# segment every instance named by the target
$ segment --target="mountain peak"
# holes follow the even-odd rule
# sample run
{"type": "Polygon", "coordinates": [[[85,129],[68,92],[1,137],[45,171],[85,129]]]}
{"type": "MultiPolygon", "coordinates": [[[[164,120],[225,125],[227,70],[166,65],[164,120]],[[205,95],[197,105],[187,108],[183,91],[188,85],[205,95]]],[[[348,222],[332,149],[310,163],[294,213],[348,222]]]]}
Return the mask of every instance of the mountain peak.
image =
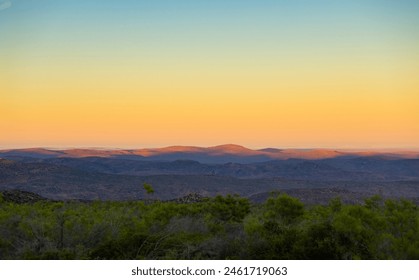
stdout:
{"type": "Polygon", "coordinates": [[[210,150],[213,150],[225,152],[246,152],[253,151],[243,146],[235,144],[223,144],[225,145],[220,145],[207,148],[210,150]]]}

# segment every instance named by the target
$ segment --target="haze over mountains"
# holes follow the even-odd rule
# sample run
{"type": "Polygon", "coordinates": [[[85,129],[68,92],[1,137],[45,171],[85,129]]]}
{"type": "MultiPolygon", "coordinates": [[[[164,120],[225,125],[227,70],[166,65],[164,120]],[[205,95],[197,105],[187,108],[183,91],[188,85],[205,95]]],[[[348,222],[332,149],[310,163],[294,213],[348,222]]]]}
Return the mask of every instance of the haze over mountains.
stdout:
{"type": "Polygon", "coordinates": [[[299,159],[320,159],[341,157],[346,156],[350,157],[365,156],[377,156],[389,158],[419,158],[419,151],[355,151],[343,150],[321,149],[283,149],[269,148],[254,150],[238,145],[229,144],[210,147],[176,146],[161,148],[131,149],[68,149],[60,150],[40,148],[22,149],[0,150],[0,157],[9,157],[13,156],[22,157],[47,158],[62,157],[80,158],[87,157],[97,157],[120,158],[140,160],[159,160],[166,161],[182,159],[199,161],[203,163],[223,163],[230,162],[243,163],[258,162],[272,160],[282,160],[294,158],[299,159]]]}
{"type": "Polygon", "coordinates": [[[208,196],[219,194],[235,193],[259,200],[266,198],[269,192],[280,190],[294,193],[304,200],[323,202],[334,195],[338,195],[350,201],[358,200],[362,197],[377,194],[390,197],[405,197],[415,199],[419,198],[419,152],[397,151],[388,152],[366,151],[361,152],[320,149],[276,149],[272,148],[253,150],[237,145],[223,145],[208,148],[177,146],[156,149],[120,150],[90,149],[78,149],[56,150],[39,148],[29,149],[0,150],[0,189],[20,189],[34,192],[50,198],[59,199],[95,199],[118,200],[140,199],[148,197],[142,188],[142,183],[151,183],[155,189],[154,199],[172,199],[193,192],[208,196]]]}

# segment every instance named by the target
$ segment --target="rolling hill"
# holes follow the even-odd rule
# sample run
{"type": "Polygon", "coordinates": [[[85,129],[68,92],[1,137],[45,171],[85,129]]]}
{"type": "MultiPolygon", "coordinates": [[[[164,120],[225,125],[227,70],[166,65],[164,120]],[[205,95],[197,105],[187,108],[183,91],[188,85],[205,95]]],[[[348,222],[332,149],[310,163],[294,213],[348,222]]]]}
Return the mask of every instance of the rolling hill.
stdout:
{"type": "Polygon", "coordinates": [[[230,162],[239,163],[251,163],[268,161],[272,160],[303,159],[311,160],[320,159],[346,157],[379,157],[389,159],[419,159],[419,151],[342,151],[327,149],[278,149],[270,148],[255,150],[249,149],[242,146],[231,144],[211,147],[175,146],[162,148],[142,149],[115,149],[111,150],[103,149],[71,149],[57,150],[41,148],[23,149],[0,150],[0,157],[6,158],[17,157],[48,158],[79,158],[92,157],[113,158],[139,160],[167,161],[182,160],[191,160],[198,161],[202,163],[226,163],[230,162]]]}
{"type": "Polygon", "coordinates": [[[76,149],[68,150],[30,149],[0,151],[0,185],[0,189],[17,189],[34,192],[52,199],[85,199],[120,200],[143,199],[148,197],[142,188],[142,184],[151,183],[155,191],[153,199],[172,199],[192,193],[197,193],[204,196],[233,193],[254,198],[258,201],[272,191],[281,191],[299,190],[293,192],[304,200],[310,198],[315,201],[323,202],[335,194],[356,202],[366,195],[380,194],[389,197],[405,197],[415,199],[419,196],[419,160],[414,153],[366,153],[317,150],[283,150],[270,148],[259,150],[252,150],[236,145],[224,145],[208,148],[174,146],[161,149],[124,150],[76,149]]]}

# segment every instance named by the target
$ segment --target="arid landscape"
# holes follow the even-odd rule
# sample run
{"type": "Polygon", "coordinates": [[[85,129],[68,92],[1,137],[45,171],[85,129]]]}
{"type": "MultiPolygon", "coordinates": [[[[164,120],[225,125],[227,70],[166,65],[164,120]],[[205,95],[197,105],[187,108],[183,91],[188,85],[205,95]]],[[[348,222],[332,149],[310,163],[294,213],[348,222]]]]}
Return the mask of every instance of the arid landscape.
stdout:
{"type": "MultiPolygon", "coordinates": [[[[0,259],[140,260],[147,259],[257,260],[366,259],[419,259],[419,1],[403,0],[339,0],[227,0],[43,1],[0,0],[0,259]]],[[[102,278],[96,270],[93,277],[69,277],[73,279],[102,278]]],[[[355,278],[372,277],[347,273],[355,278]]],[[[50,274],[56,279],[63,270],[50,274]]],[[[65,271],[82,271],[76,266],[65,271]]]]}
{"type": "MultiPolygon", "coordinates": [[[[183,148],[155,150],[147,156],[137,156],[135,151],[79,150],[62,151],[41,149],[1,151],[0,167],[0,259],[93,259],[97,260],[166,259],[196,260],[245,259],[289,260],[356,259],[419,259],[418,217],[419,191],[418,158],[413,154],[382,153],[364,154],[321,151],[319,157],[315,150],[285,152],[296,157],[257,162],[256,157],[260,152],[229,145],[215,148],[183,148]],[[199,157],[203,162],[195,161],[199,157]]],[[[263,156],[267,156],[272,149],[264,149],[263,156]]]]}
{"type": "Polygon", "coordinates": [[[359,202],[363,198],[377,194],[389,198],[407,198],[418,201],[419,195],[419,152],[366,152],[340,151],[319,149],[297,150],[286,150],[272,149],[253,150],[237,145],[223,145],[209,148],[179,146],[157,149],[125,150],[81,149],[58,150],[32,149],[4,150],[0,151],[0,188],[30,191],[51,199],[108,200],[136,200],[149,198],[141,186],[145,183],[151,184],[155,190],[152,199],[168,200],[194,193],[210,197],[217,195],[236,194],[261,202],[273,191],[284,191],[311,203],[325,203],[334,196],[338,196],[348,202],[359,202]]]}

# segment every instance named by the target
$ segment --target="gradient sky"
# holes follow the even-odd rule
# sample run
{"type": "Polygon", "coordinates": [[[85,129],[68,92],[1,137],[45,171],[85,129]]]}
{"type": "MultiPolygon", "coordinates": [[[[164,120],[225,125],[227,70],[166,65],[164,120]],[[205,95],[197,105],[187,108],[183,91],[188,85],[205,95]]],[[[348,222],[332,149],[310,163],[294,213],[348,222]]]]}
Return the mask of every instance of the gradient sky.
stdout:
{"type": "Polygon", "coordinates": [[[23,147],[156,147],[172,145],[188,145],[209,146],[227,143],[234,143],[256,148],[267,147],[392,148],[419,149],[419,1],[391,0],[316,1],[282,0],[147,0],[112,1],[0,0],[0,148],[23,147]]]}

